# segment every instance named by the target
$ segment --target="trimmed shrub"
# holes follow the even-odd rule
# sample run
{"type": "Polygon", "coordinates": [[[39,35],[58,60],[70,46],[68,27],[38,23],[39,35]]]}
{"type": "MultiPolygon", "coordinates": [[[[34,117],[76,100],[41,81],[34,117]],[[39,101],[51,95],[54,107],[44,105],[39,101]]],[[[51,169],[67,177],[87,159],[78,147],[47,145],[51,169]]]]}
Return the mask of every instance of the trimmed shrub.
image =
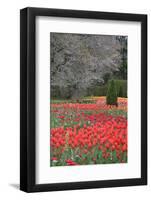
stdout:
{"type": "Polygon", "coordinates": [[[107,90],[106,103],[109,105],[117,105],[117,94],[116,85],[114,80],[110,80],[112,81],[109,81],[108,92],[107,90]]]}
{"type": "Polygon", "coordinates": [[[118,97],[123,97],[123,91],[122,86],[120,86],[118,94],[118,97]]]}

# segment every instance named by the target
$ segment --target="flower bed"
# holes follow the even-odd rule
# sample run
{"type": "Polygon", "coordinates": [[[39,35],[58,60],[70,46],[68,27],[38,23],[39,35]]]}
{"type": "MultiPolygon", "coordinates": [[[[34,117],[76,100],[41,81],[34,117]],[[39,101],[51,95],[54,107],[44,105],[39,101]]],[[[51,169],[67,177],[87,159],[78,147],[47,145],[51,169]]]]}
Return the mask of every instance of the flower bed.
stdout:
{"type": "Polygon", "coordinates": [[[118,98],[118,106],[107,106],[105,101],[105,97],[98,97],[96,98],[92,98],[94,103],[82,103],[82,101],[79,103],[64,102],[51,104],[51,135],[50,140],[51,166],[79,165],[92,164],[98,164],[121,163],[127,163],[127,98],[118,98]]]}

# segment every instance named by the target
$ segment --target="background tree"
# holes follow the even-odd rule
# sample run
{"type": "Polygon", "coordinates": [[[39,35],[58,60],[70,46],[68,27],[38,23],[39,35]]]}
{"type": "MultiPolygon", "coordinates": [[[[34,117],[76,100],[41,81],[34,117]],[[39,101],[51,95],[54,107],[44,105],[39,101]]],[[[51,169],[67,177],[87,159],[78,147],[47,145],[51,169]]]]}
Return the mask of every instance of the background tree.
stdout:
{"type": "Polygon", "coordinates": [[[118,40],[116,36],[102,35],[77,34],[63,33],[51,33],[50,36],[51,46],[50,44],[51,58],[51,94],[52,98],[55,94],[59,94],[63,98],[77,98],[86,95],[88,88],[92,88],[99,85],[103,84],[109,76],[103,76],[106,74],[112,74],[116,71],[119,72],[119,67],[122,61],[120,50],[121,46],[120,40],[118,40]]]}
{"type": "Polygon", "coordinates": [[[119,42],[120,43],[120,47],[121,47],[119,51],[121,56],[121,61],[119,69],[119,71],[115,72],[116,76],[121,79],[126,80],[127,78],[127,36],[117,36],[116,38],[119,42]]]}

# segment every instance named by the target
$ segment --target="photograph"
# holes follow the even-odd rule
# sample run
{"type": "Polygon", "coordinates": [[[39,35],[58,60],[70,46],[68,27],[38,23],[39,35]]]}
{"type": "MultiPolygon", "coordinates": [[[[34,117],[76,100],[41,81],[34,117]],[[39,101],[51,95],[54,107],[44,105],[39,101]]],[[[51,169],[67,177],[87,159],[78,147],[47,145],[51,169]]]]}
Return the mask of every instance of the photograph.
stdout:
{"type": "Polygon", "coordinates": [[[147,14],[142,14],[110,12],[45,8],[29,7],[21,9],[20,15],[20,126],[20,190],[27,192],[39,192],[84,189],[118,187],[147,185],[147,84],[147,14]]]}
{"type": "Polygon", "coordinates": [[[50,32],[50,167],[61,166],[67,166],[103,164],[117,164],[128,163],[128,78],[128,35],[109,35],[69,33],[50,32]]]}

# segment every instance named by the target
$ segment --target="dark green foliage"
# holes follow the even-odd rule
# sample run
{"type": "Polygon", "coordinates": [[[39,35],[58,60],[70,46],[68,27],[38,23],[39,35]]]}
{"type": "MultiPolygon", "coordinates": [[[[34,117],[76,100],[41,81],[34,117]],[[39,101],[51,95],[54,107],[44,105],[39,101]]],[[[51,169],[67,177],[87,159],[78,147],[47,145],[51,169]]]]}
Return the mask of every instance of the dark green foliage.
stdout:
{"type": "Polygon", "coordinates": [[[121,85],[119,89],[118,97],[123,97],[123,90],[121,85]]]}
{"type": "Polygon", "coordinates": [[[106,96],[107,92],[107,84],[105,85],[99,85],[92,87],[91,87],[87,89],[87,93],[86,96],[106,96]]]}
{"type": "Polygon", "coordinates": [[[127,97],[127,80],[115,80],[116,87],[117,91],[117,96],[120,97],[127,97]]]}
{"type": "Polygon", "coordinates": [[[121,57],[121,64],[119,68],[119,71],[115,72],[116,78],[122,79],[126,80],[127,78],[127,37],[123,36],[118,36],[117,39],[120,43],[121,45],[120,53],[121,57]]]}
{"type": "Polygon", "coordinates": [[[50,94],[51,98],[60,98],[61,94],[60,96],[60,90],[59,86],[51,86],[51,91],[50,89],[51,95],[50,94]]]}
{"type": "Polygon", "coordinates": [[[127,60],[124,60],[119,69],[120,74],[121,78],[126,80],[127,78],[127,60]]]}
{"type": "MultiPolygon", "coordinates": [[[[99,85],[88,88],[87,91],[86,96],[105,96],[107,95],[108,85],[109,84],[104,84],[106,85],[99,85]]],[[[115,82],[117,92],[117,96],[120,97],[127,97],[127,81],[125,80],[114,80],[115,82]]]]}
{"type": "MultiPolygon", "coordinates": [[[[68,87],[60,89],[60,88],[56,86],[57,87],[52,87],[51,90],[51,98],[64,99],[70,99],[71,97],[71,89],[72,91],[71,87],[68,86],[68,87]]],[[[108,85],[109,84],[105,84],[103,85],[99,85],[93,86],[88,88],[85,94],[85,96],[105,96],[107,95],[108,85]]],[[[115,82],[117,92],[117,96],[120,97],[127,97],[127,80],[114,80],[115,82]]],[[[109,80],[108,82],[110,82],[109,80]]]]}
{"type": "Polygon", "coordinates": [[[106,103],[109,105],[117,105],[117,94],[116,85],[114,80],[110,80],[112,81],[109,81],[108,92],[107,90],[106,103]]]}
{"type": "Polygon", "coordinates": [[[51,86],[51,98],[64,99],[70,99],[72,95],[71,90],[72,92],[72,89],[70,85],[69,85],[65,87],[63,85],[62,87],[56,86],[51,86]]]}
{"type": "Polygon", "coordinates": [[[111,74],[109,73],[105,73],[103,77],[105,85],[107,83],[111,76],[111,74]]]}

